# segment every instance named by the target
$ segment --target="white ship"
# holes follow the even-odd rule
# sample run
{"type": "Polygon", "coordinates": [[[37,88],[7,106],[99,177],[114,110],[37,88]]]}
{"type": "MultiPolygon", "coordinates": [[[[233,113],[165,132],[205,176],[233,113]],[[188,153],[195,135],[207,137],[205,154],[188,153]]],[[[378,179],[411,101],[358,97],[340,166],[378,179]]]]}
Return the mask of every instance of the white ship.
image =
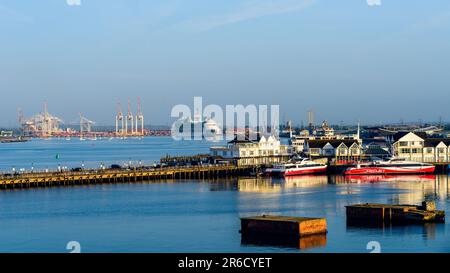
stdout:
{"type": "Polygon", "coordinates": [[[193,119],[190,117],[180,119],[174,123],[173,128],[179,129],[179,133],[190,139],[193,139],[199,136],[203,139],[212,139],[223,136],[223,130],[214,119],[207,118],[203,118],[199,115],[195,115],[193,119]]]}
{"type": "Polygon", "coordinates": [[[292,161],[282,164],[275,165],[271,168],[265,170],[265,173],[276,176],[285,176],[298,175],[318,173],[324,173],[327,169],[327,165],[320,163],[315,162],[305,158],[298,161],[292,161]]]}

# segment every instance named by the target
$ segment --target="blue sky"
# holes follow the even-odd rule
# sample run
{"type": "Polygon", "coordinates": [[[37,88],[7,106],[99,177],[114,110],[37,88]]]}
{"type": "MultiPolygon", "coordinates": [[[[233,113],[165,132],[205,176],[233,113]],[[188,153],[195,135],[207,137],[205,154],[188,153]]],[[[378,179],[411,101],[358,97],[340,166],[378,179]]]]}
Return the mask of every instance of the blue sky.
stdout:
{"type": "Polygon", "coordinates": [[[125,104],[130,97],[134,101],[140,95],[147,122],[151,124],[169,124],[171,107],[180,103],[192,105],[194,96],[203,96],[205,104],[280,104],[281,116],[293,120],[297,124],[306,119],[306,111],[314,109],[318,120],[371,123],[405,120],[411,121],[444,119],[450,122],[450,51],[450,0],[382,0],[381,5],[371,6],[364,0],[240,0],[213,1],[209,0],[81,0],[81,5],[71,6],[64,0],[0,0],[0,126],[14,126],[17,122],[17,108],[21,107],[28,116],[40,111],[44,101],[48,101],[51,112],[69,122],[76,121],[79,111],[100,124],[113,124],[117,100],[125,104]]]}

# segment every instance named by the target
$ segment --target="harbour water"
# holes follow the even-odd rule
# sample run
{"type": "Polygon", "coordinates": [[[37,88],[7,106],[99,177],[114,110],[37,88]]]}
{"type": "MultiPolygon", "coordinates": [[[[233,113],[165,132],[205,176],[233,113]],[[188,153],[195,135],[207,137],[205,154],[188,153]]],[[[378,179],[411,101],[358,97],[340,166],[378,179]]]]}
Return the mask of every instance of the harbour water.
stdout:
{"type": "MultiPolygon", "coordinates": [[[[162,181],[157,182],[45,188],[0,191],[0,252],[69,252],[65,247],[70,240],[80,242],[82,252],[369,252],[366,247],[370,241],[380,242],[382,252],[450,252],[450,224],[425,224],[409,226],[359,227],[346,226],[345,206],[355,203],[387,203],[418,204],[425,199],[435,200],[438,209],[450,211],[450,199],[449,176],[423,176],[371,177],[366,178],[334,176],[303,176],[284,179],[252,178],[209,180],[162,181]],[[329,233],[317,243],[308,244],[302,249],[284,245],[241,242],[239,218],[259,214],[277,214],[294,216],[327,217],[329,233]]],[[[32,162],[37,166],[55,166],[55,154],[59,153],[61,164],[76,166],[83,160],[86,164],[122,162],[130,160],[142,160],[148,163],[166,154],[179,155],[207,152],[210,143],[184,143],[174,142],[169,138],[149,138],[141,140],[127,140],[123,143],[112,143],[108,140],[93,143],[61,140],[34,140],[26,144],[0,145],[0,165],[7,170],[12,165],[25,168],[32,162]]]]}
{"type": "Polygon", "coordinates": [[[144,164],[152,164],[159,160],[166,155],[176,156],[197,154],[202,153],[208,153],[212,142],[202,141],[175,141],[169,137],[147,137],[145,138],[134,138],[120,139],[116,138],[110,139],[106,138],[95,140],[86,140],[82,141],[77,138],[67,140],[63,138],[45,139],[34,139],[28,142],[22,143],[10,143],[0,145],[0,171],[6,172],[10,172],[13,168],[17,170],[23,168],[28,171],[32,168],[39,169],[50,169],[54,170],[61,166],[66,166],[69,168],[79,167],[83,164],[87,167],[98,168],[101,163],[106,165],[117,164],[123,165],[131,163],[136,165],[140,160],[144,164]]]}

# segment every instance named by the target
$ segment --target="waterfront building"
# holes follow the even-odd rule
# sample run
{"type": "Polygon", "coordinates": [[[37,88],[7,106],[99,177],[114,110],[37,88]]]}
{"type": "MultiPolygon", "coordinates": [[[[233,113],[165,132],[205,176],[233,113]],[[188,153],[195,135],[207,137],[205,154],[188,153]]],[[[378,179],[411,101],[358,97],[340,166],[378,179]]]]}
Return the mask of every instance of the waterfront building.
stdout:
{"type": "Polygon", "coordinates": [[[389,147],[385,139],[381,139],[376,138],[372,139],[371,140],[371,141],[366,144],[363,145],[363,156],[366,158],[378,158],[382,159],[387,158],[391,156],[389,147]]]}
{"type": "Polygon", "coordinates": [[[290,140],[290,144],[292,148],[293,152],[298,153],[296,154],[301,154],[305,152],[305,149],[306,143],[308,139],[308,135],[300,135],[296,136],[292,136],[290,140]]]}
{"type": "Polygon", "coordinates": [[[329,137],[334,136],[335,133],[333,128],[329,127],[328,123],[327,121],[323,121],[322,126],[316,129],[315,128],[314,135],[321,137],[322,136],[329,137]]]}
{"type": "Polygon", "coordinates": [[[321,129],[315,129],[313,135],[309,134],[306,130],[301,132],[301,134],[294,136],[290,139],[290,144],[294,153],[306,155],[310,157],[337,157],[335,156],[344,157],[359,157],[361,154],[361,147],[362,141],[360,137],[360,129],[358,124],[357,134],[353,135],[349,135],[335,134],[334,129],[329,127],[325,120],[322,125],[321,129]],[[355,147],[359,151],[354,151],[355,147]],[[338,152],[338,148],[342,148],[338,152]],[[352,144],[356,142],[355,146],[352,144]],[[351,151],[347,150],[351,148],[351,151]]]}
{"type": "Polygon", "coordinates": [[[336,160],[354,160],[359,159],[362,153],[361,144],[358,139],[311,139],[306,142],[305,150],[307,155],[312,158],[315,157],[324,157],[333,158],[336,160]]]}
{"type": "Polygon", "coordinates": [[[210,148],[210,153],[214,158],[230,161],[240,166],[247,165],[260,165],[276,163],[284,161],[288,159],[291,152],[287,145],[281,145],[280,140],[271,135],[266,137],[264,136],[258,137],[257,140],[251,140],[247,137],[243,139],[236,138],[228,142],[226,146],[214,146],[210,148]]]}
{"type": "Polygon", "coordinates": [[[400,132],[386,138],[391,144],[391,151],[394,156],[420,162],[450,162],[450,138],[431,138],[424,132],[400,132]]]}

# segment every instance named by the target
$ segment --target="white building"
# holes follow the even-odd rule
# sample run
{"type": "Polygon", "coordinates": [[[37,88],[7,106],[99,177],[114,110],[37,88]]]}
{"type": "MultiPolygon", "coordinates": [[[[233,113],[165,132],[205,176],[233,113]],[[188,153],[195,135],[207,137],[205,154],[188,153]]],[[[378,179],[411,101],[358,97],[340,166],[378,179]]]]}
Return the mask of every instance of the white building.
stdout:
{"type": "Polygon", "coordinates": [[[420,162],[450,162],[450,139],[446,138],[428,138],[427,134],[423,132],[399,132],[388,139],[391,144],[391,151],[394,156],[420,162]]]}
{"type": "Polygon", "coordinates": [[[310,135],[308,131],[304,130],[298,135],[293,136],[290,140],[290,144],[294,153],[301,154],[307,154],[317,156],[323,156],[323,152],[316,150],[324,147],[316,147],[312,148],[311,146],[314,146],[323,144],[334,143],[329,145],[339,145],[343,142],[354,141],[358,142],[358,145],[361,146],[362,141],[360,137],[360,127],[358,123],[357,133],[354,135],[336,135],[333,128],[329,127],[326,121],[324,121],[321,128],[314,131],[314,134],[310,135]],[[313,150],[309,151],[311,147],[313,150]]]}
{"type": "Polygon", "coordinates": [[[269,164],[279,162],[289,157],[289,147],[285,145],[281,145],[280,140],[273,136],[269,136],[267,137],[263,136],[254,141],[250,140],[247,138],[241,140],[236,137],[233,141],[228,142],[227,146],[214,146],[210,148],[210,152],[211,156],[225,160],[232,161],[238,165],[256,165],[269,164]]]}
{"type": "Polygon", "coordinates": [[[318,128],[314,131],[314,135],[319,136],[324,136],[329,137],[334,136],[334,129],[330,127],[329,126],[327,122],[328,121],[323,121],[322,126],[318,128]]]}
{"type": "Polygon", "coordinates": [[[356,139],[320,139],[318,140],[308,140],[305,147],[306,153],[311,157],[334,157],[339,160],[342,159],[358,159],[361,155],[361,146],[360,142],[356,139]]]}

